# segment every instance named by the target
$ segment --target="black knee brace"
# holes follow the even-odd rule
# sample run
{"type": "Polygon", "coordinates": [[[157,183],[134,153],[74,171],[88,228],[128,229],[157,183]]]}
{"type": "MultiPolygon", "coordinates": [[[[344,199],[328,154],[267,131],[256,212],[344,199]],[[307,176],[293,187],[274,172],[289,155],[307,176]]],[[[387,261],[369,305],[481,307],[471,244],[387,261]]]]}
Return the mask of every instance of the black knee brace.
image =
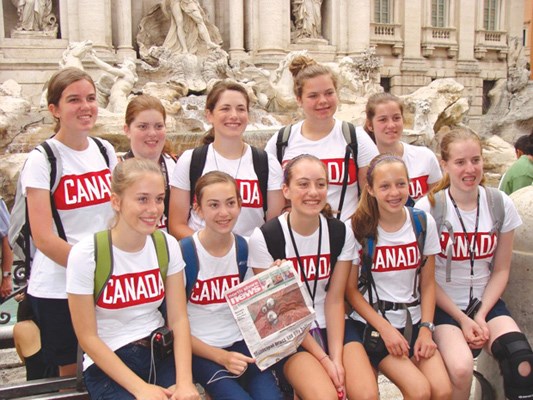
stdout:
{"type": "Polygon", "coordinates": [[[520,400],[533,399],[533,368],[533,351],[527,340],[526,336],[520,332],[509,332],[498,337],[492,344],[491,350],[495,358],[498,360],[504,381],[504,388],[506,397],[511,400],[520,400]],[[517,369],[522,362],[528,362],[530,367],[530,373],[526,376],[522,376],[517,369]]]}

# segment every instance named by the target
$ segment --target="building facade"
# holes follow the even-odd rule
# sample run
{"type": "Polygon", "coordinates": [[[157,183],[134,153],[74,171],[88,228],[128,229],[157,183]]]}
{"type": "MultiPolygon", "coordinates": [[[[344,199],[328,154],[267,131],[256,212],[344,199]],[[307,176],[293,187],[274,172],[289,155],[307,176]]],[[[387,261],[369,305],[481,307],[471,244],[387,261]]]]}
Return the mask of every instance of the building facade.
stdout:
{"type": "MultiPolygon", "coordinates": [[[[408,94],[438,78],[451,77],[463,84],[471,106],[470,117],[474,122],[483,112],[483,98],[497,80],[506,77],[508,43],[512,37],[523,38],[527,19],[524,13],[532,8],[529,0],[195,0],[202,5],[210,21],[218,27],[223,40],[223,47],[229,54],[231,59],[244,59],[262,67],[273,68],[289,51],[306,49],[320,61],[337,61],[346,56],[356,56],[369,46],[375,46],[377,55],[382,58],[381,77],[383,86],[396,95],[408,94]],[[319,35],[309,38],[294,35],[297,18],[295,10],[302,3],[312,3],[320,10],[319,23],[319,35]]],[[[58,60],[69,42],[91,40],[98,55],[109,62],[120,62],[123,57],[138,57],[138,46],[136,40],[141,20],[161,1],[185,1],[181,0],[27,0],[27,3],[49,3],[57,25],[55,31],[21,30],[15,0],[2,0],[0,11],[0,82],[11,78],[23,85],[25,95],[34,99],[39,95],[43,84],[57,67],[58,60]]],[[[91,70],[92,66],[88,60],[86,69],[91,70]]]]}

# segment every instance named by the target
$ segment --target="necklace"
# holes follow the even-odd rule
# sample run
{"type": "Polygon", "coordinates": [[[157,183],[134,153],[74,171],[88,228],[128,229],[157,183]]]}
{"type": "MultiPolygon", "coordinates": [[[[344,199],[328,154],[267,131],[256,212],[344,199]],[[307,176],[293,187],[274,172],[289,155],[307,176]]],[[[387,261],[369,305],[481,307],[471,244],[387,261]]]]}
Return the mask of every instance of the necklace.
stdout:
{"type": "MultiPolygon", "coordinates": [[[[237,178],[240,168],[242,160],[245,150],[245,144],[243,141],[242,146],[241,153],[238,164],[237,168],[233,177],[234,179],[238,179],[237,178]]],[[[212,147],[214,160],[215,162],[216,168],[218,171],[222,171],[221,170],[218,165],[216,153],[217,153],[214,147],[215,146],[212,147]]]]}

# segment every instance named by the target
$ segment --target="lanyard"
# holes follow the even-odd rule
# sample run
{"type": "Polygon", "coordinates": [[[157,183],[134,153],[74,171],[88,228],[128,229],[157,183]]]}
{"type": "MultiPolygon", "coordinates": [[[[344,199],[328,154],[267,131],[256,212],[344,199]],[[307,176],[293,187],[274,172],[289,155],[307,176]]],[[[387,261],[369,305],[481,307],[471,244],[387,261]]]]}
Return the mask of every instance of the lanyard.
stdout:
{"type": "Polygon", "coordinates": [[[460,212],[458,207],[449,190],[448,189],[448,193],[457,215],[464,233],[465,233],[465,240],[466,240],[469,252],[470,264],[470,300],[474,299],[473,298],[473,286],[474,270],[475,256],[476,240],[478,231],[479,217],[479,210],[480,196],[478,188],[477,200],[477,204],[475,225],[475,229],[474,233],[472,237],[472,243],[470,242],[466,228],[460,212]]]}
{"type": "Polygon", "coordinates": [[[317,253],[316,267],[313,291],[311,290],[307,276],[305,271],[303,262],[301,260],[291,226],[290,219],[290,211],[287,216],[287,220],[288,228],[291,240],[296,256],[300,271],[303,276],[308,292],[312,299],[313,308],[315,304],[314,304],[317,287],[318,279],[318,274],[320,262],[321,249],[322,229],[322,225],[320,217],[319,218],[318,248],[317,253]]]}

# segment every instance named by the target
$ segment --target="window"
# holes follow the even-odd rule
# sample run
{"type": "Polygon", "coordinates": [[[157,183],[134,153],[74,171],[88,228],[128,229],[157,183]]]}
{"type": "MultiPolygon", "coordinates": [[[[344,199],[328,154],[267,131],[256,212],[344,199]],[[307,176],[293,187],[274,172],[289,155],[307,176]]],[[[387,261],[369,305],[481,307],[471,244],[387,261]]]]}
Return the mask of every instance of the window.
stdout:
{"type": "Polygon", "coordinates": [[[499,8],[499,0],[484,0],[484,5],[483,18],[484,24],[483,26],[485,30],[492,31],[498,30],[498,22],[497,24],[498,15],[497,15],[499,8]]]}
{"type": "Polygon", "coordinates": [[[392,23],[392,15],[391,11],[392,7],[391,6],[392,0],[374,0],[374,23],[383,23],[385,24],[392,23]]]}
{"type": "Polygon", "coordinates": [[[447,0],[432,0],[431,12],[432,22],[432,27],[438,27],[442,28],[447,26],[447,19],[448,9],[447,0]]]}

